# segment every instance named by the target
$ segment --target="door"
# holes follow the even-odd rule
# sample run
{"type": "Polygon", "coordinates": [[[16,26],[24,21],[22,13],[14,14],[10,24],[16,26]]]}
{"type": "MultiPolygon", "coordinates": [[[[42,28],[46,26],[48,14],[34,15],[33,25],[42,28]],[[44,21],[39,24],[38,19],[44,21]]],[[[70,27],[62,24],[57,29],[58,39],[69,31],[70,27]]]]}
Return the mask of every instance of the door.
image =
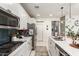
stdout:
{"type": "Polygon", "coordinates": [[[44,21],[43,34],[43,39],[45,43],[44,43],[47,47],[48,49],[48,40],[50,35],[51,37],[51,21],[47,21],[49,20],[45,21],[44,21]]]}
{"type": "Polygon", "coordinates": [[[44,22],[42,21],[37,21],[36,26],[37,24],[37,43],[36,44],[37,46],[41,45],[42,47],[43,44],[43,40],[44,42],[43,37],[43,31],[44,25],[43,27],[44,22]]]}
{"type": "Polygon", "coordinates": [[[51,21],[38,21],[37,24],[37,44],[44,46],[48,46],[48,38],[51,34],[51,21]]]}

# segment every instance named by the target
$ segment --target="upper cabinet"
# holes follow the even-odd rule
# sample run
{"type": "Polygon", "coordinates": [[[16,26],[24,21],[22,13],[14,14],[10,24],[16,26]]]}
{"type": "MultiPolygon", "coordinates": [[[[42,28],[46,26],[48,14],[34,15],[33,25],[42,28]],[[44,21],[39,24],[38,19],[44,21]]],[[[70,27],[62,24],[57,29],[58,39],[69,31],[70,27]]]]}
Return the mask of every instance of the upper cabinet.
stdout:
{"type": "Polygon", "coordinates": [[[28,14],[21,5],[17,3],[9,4],[2,4],[1,2],[0,6],[7,10],[9,9],[12,13],[16,15],[20,18],[19,25],[20,25],[19,29],[27,29],[27,21],[30,17],[28,14]]]}
{"type": "Polygon", "coordinates": [[[9,29],[7,28],[12,29],[18,29],[18,27],[19,17],[11,13],[4,9],[0,8],[0,28],[5,28],[9,29]]]}

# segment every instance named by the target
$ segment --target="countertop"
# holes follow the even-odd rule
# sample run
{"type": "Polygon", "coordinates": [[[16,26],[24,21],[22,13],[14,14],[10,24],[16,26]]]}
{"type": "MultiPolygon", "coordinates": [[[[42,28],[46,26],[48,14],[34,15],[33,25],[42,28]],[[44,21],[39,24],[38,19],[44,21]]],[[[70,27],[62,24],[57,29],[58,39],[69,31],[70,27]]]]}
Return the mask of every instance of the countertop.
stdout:
{"type": "Polygon", "coordinates": [[[16,50],[15,50],[10,54],[7,56],[12,56],[16,54],[17,52],[18,51],[30,40],[33,38],[30,36],[28,37],[24,37],[21,39],[17,39],[19,38],[14,39],[14,41],[20,41],[25,42],[18,47],[17,48],[16,50]]]}
{"type": "Polygon", "coordinates": [[[30,40],[28,39],[32,39],[32,37],[30,36],[26,37],[18,38],[14,37],[12,40],[13,41],[20,41],[24,42],[30,40]]]}
{"type": "Polygon", "coordinates": [[[79,56],[79,49],[71,47],[72,46],[68,45],[72,43],[72,39],[65,37],[63,38],[66,40],[62,41],[56,41],[55,38],[54,40],[52,36],[49,37],[59,46],[67,53],[71,56],[79,56]]]}

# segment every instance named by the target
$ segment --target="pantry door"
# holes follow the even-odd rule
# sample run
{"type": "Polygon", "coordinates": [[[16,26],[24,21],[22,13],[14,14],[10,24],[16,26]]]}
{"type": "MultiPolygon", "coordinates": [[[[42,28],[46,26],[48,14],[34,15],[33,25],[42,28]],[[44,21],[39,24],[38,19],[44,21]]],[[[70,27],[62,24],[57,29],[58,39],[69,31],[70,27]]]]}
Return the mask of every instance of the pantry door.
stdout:
{"type": "Polygon", "coordinates": [[[44,27],[43,26],[44,22],[43,21],[39,21],[36,23],[37,27],[37,45],[43,45],[43,29],[44,27]]]}

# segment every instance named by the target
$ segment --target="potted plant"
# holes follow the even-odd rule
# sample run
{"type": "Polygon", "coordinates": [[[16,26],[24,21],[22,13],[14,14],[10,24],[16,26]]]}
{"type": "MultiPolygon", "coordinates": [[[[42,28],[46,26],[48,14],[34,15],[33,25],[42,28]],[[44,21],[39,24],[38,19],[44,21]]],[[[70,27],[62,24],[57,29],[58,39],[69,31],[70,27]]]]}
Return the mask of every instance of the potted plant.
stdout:
{"type": "Polygon", "coordinates": [[[72,38],[73,42],[71,43],[75,44],[76,36],[75,32],[73,30],[74,26],[70,27],[69,25],[65,27],[68,29],[67,36],[72,38]]]}
{"type": "Polygon", "coordinates": [[[75,34],[74,31],[71,30],[75,27],[74,26],[70,27],[69,25],[65,27],[68,29],[67,36],[71,37],[75,34]]]}

